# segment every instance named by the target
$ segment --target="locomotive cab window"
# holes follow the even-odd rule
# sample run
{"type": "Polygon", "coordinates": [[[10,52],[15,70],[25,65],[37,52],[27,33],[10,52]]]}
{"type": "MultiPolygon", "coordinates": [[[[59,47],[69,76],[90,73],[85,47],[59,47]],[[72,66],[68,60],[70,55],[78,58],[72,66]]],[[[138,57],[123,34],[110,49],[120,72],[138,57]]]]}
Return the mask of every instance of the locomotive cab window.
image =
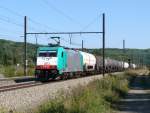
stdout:
{"type": "Polygon", "coordinates": [[[48,51],[46,52],[41,52],[39,53],[39,57],[57,57],[57,52],[55,51],[48,51]]]}

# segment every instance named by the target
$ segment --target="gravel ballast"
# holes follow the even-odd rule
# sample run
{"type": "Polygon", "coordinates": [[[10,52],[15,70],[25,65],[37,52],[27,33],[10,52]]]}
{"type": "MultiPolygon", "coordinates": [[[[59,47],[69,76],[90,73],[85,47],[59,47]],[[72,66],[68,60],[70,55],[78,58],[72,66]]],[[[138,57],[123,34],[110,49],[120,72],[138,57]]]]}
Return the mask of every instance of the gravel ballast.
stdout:
{"type": "Polygon", "coordinates": [[[0,79],[0,87],[10,85],[17,84],[13,81],[15,80],[9,80],[1,81],[0,79]]]}
{"type": "Polygon", "coordinates": [[[95,75],[97,76],[92,76],[75,79],[72,79],[64,81],[60,81],[46,84],[38,86],[31,87],[27,88],[14,90],[6,92],[1,92],[0,95],[0,107],[10,110],[20,112],[25,112],[29,111],[35,107],[36,107],[46,100],[51,99],[52,99],[58,96],[59,93],[57,92],[62,91],[68,91],[75,87],[77,87],[79,85],[86,85],[90,82],[96,79],[100,79],[104,76],[100,75],[95,75]]]}

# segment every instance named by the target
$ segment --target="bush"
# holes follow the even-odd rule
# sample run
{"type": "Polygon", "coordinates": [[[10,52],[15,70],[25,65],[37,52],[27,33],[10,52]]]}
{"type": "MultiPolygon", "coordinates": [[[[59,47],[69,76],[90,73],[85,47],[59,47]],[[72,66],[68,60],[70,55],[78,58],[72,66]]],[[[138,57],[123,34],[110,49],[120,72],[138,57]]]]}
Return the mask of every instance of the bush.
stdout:
{"type": "Polygon", "coordinates": [[[15,68],[12,66],[5,66],[4,69],[4,73],[3,74],[7,77],[13,77],[15,74],[15,68]]]}
{"type": "MultiPolygon", "coordinates": [[[[20,76],[24,76],[24,68],[21,66],[17,67],[13,65],[11,66],[0,66],[0,73],[1,73],[6,77],[13,77],[20,76]]],[[[33,67],[28,67],[27,75],[29,76],[33,76],[34,74],[34,72],[35,68],[33,67]]]]}
{"type": "Polygon", "coordinates": [[[128,84],[127,77],[124,75],[117,75],[113,76],[109,76],[99,80],[95,80],[87,85],[88,86],[79,86],[75,88],[71,91],[71,94],[60,94],[66,96],[58,96],[62,98],[53,99],[55,100],[50,100],[43,105],[40,106],[37,113],[111,113],[109,112],[113,113],[114,109],[114,103],[117,103],[119,100],[121,98],[127,93],[128,89],[128,84]]]}

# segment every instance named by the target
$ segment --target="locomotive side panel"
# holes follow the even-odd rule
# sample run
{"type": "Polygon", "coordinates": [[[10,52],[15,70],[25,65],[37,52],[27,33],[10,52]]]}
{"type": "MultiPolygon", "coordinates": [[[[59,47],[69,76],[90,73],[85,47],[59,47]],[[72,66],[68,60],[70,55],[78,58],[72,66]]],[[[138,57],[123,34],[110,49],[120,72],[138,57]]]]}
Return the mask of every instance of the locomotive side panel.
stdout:
{"type": "Polygon", "coordinates": [[[83,58],[79,51],[71,50],[67,49],[65,50],[66,54],[66,58],[65,62],[66,66],[64,70],[62,71],[65,72],[79,72],[83,71],[83,58]]]}

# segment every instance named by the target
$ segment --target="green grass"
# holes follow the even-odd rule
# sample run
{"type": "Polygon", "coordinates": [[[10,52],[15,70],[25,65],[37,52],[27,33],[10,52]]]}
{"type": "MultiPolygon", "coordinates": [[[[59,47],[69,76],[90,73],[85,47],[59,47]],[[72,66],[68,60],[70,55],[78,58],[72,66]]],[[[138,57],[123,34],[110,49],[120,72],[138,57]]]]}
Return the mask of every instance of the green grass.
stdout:
{"type": "MultiPolygon", "coordinates": [[[[0,66],[0,73],[4,75],[6,77],[13,77],[20,76],[24,76],[24,68],[22,66],[18,67],[17,67],[13,65],[9,66],[0,66]]],[[[28,70],[27,75],[29,76],[33,76],[34,74],[34,72],[35,68],[33,67],[29,67],[28,70]]]]}
{"type": "Polygon", "coordinates": [[[5,108],[0,107],[0,113],[8,113],[8,110],[4,109],[5,108]]]}
{"type": "Polygon", "coordinates": [[[116,76],[110,76],[104,77],[104,78],[99,80],[95,80],[87,85],[87,86],[79,86],[73,89],[72,88],[71,94],[67,94],[63,93],[57,98],[49,101],[41,105],[36,111],[36,113],[112,113],[114,112],[116,108],[116,104],[120,99],[121,98],[125,96],[128,90],[128,77],[124,75],[118,75],[116,76]]]}

